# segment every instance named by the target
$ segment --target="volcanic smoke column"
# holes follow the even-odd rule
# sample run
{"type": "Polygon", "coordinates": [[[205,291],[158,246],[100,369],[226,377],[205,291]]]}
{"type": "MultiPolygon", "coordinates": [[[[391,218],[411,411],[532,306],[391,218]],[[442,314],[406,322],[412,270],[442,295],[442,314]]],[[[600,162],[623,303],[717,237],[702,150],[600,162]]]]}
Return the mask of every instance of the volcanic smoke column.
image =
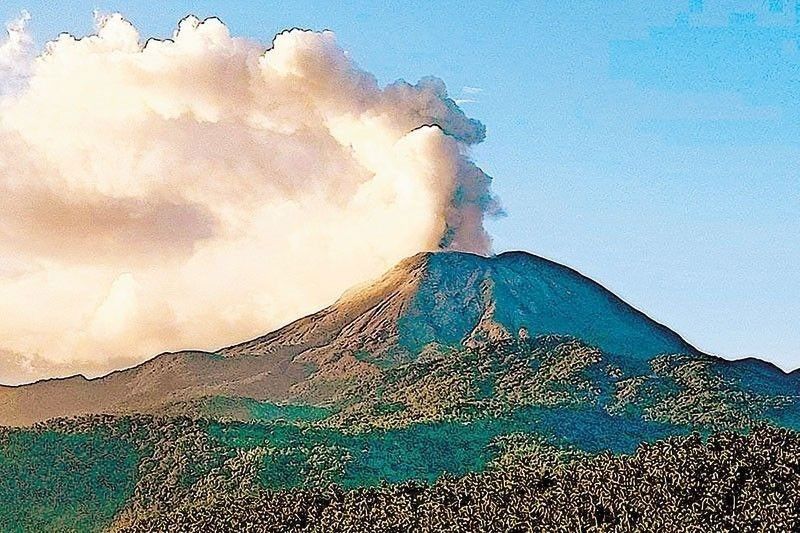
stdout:
{"type": "Polygon", "coordinates": [[[185,18],[171,40],[146,40],[118,14],[97,19],[97,34],[78,39],[63,33],[37,56],[25,31],[26,15],[8,25],[8,38],[0,49],[0,279],[0,383],[57,373],[99,372],[167,350],[217,347],[263,332],[329,303],[350,285],[378,276],[397,261],[420,250],[447,248],[488,254],[491,245],[482,220],[501,211],[490,190],[491,179],[468,157],[468,148],[484,139],[485,129],[449,99],[443,82],[429,77],[414,85],[399,81],[381,89],[374,77],[354,64],[331,33],[294,30],[278,34],[270,47],[231,35],[221,20],[185,18]]]}

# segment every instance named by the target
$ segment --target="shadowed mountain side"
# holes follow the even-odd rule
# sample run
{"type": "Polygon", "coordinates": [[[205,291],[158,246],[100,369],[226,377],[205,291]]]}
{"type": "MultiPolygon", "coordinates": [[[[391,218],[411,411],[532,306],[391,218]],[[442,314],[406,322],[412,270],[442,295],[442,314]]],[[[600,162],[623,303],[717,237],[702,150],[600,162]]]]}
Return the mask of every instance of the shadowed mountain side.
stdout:
{"type": "Polygon", "coordinates": [[[772,394],[793,396],[800,395],[800,368],[787,372],[770,362],[751,357],[734,360],[729,360],[715,357],[718,367],[725,377],[738,381],[745,387],[759,394],[772,394]]]}

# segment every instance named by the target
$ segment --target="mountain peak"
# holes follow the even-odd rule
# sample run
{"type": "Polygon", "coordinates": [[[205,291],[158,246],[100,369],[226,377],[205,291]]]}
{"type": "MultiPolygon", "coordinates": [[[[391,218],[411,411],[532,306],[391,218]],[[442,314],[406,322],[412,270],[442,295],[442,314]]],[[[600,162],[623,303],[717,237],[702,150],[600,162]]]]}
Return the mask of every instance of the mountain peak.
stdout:
{"type": "Polygon", "coordinates": [[[514,251],[486,257],[464,252],[440,251],[419,253],[403,260],[376,281],[349,290],[333,305],[263,337],[222,350],[225,355],[245,354],[262,355],[290,348],[305,350],[317,348],[364,351],[376,356],[387,353],[418,353],[429,344],[454,346],[518,336],[564,335],[578,338],[634,365],[645,362],[660,353],[694,353],[698,352],[676,334],[627,304],[600,285],[568,267],[525,252],[514,251]]]}

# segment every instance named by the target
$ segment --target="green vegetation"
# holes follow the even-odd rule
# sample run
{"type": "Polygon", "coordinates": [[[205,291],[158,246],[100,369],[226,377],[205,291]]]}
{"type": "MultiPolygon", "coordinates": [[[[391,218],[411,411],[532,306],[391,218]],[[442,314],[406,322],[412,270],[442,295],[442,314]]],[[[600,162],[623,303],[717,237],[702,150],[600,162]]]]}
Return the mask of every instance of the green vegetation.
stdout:
{"type": "Polygon", "coordinates": [[[384,531],[702,531],[797,531],[800,527],[800,435],[793,431],[762,426],[747,435],[723,432],[704,440],[696,435],[675,437],[639,448],[633,455],[588,455],[551,447],[524,436],[510,436],[497,446],[502,455],[485,471],[455,478],[448,476],[431,483],[411,482],[345,490],[338,487],[309,487],[278,491],[259,489],[245,495],[220,492],[196,506],[197,494],[158,513],[141,513],[118,525],[118,531],[137,532],[175,530],[245,530],[293,532],[384,531]]]}
{"type": "Polygon", "coordinates": [[[245,406],[249,413],[252,420],[261,421],[274,421],[278,420],[293,421],[311,421],[322,420],[331,414],[331,410],[315,406],[301,405],[281,405],[269,402],[261,402],[244,398],[237,400],[245,406]]]}
{"type": "Polygon", "coordinates": [[[768,367],[755,375],[709,357],[666,354],[650,360],[647,373],[626,372],[609,355],[569,337],[548,336],[535,339],[511,339],[456,349],[430,345],[415,360],[385,359],[382,369],[338,384],[337,392],[325,406],[279,404],[244,398],[216,397],[170,406],[166,416],[135,415],[120,417],[101,415],[51,421],[26,430],[0,429],[0,529],[14,531],[85,531],[105,528],[135,531],[170,529],[170,523],[213,530],[227,523],[267,530],[342,530],[345,524],[357,529],[374,519],[395,530],[430,520],[432,530],[447,530],[455,523],[496,524],[537,524],[544,528],[586,529],[587,524],[607,524],[605,528],[700,527],[745,511],[754,525],[766,515],[756,495],[766,490],[781,509],[785,502],[771,487],[785,484],[793,492],[800,476],[799,455],[785,455],[800,446],[797,432],[760,426],[767,423],[796,427],[799,409],[789,376],[779,376],[771,387],[768,367]],[[675,509],[691,505],[705,497],[707,509],[682,515],[675,509]],[[370,514],[376,505],[388,509],[380,518],[370,514]],[[574,514],[551,509],[560,501],[574,514]],[[331,523],[332,516],[343,516],[341,523],[331,523]],[[275,514],[266,516],[259,503],[275,514]]]}
{"type": "Polygon", "coordinates": [[[167,414],[182,415],[188,415],[197,418],[226,419],[262,422],[276,421],[280,420],[298,422],[307,421],[311,422],[327,418],[333,410],[311,405],[283,404],[241,397],[214,396],[206,397],[190,402],[183,402],[172,404],[166,410],[167,414]]]}
{"type": "Polygon", "coordinates": [[[133,447],[121,440],[111,437],[101,429],[85,434],[67,434],[50,431],[8,431],[3,434],[0,449],[0,528],[4,531],[90,531],[97,530],[110,521],[132,495],[136,481],[137,455],[133,447]]]}

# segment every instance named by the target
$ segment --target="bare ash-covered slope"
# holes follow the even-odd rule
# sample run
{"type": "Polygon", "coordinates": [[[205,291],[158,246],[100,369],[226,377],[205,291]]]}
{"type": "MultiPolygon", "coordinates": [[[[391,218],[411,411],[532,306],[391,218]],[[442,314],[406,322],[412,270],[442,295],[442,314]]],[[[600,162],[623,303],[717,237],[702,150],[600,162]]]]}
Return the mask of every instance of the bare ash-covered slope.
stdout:
{"type": "Polygon", "coordinates": [[[345,350],[381,351],[398,349],[415,353],[430,343],[453,345],[514,336],[569,335],[610,353],[642,361],[662,353],[698,353],[674,332],[650,319],[595,282],[564,266],[525,252],[508,252],[492,257],[454,252],[427,252],[404,260],[374,284],[350,291],[331,307],[295,322],[266,336],[222,350],[226,355],[275,353],[288,347],[307,349],[324,346],[345,350]]]}
{"type": "MultiPolygon", "coordinates": [[[[489,257],[453,252],[420,253],[401,262],[377,281],[348,291],[333,305],[267,335],[211,353],[187,352],[163,354],[133,368],[90,380],[79,376],[16,387],[0,387],[0,425],[24,425],[55,417],[94,413],[175,412],[207,397],[237,397],[271,401],[327,404],[355,381],[379,377],[388,369],[412,362],[424,351],[471,347],[557,335],[577,339],[583,345],[595,348],[624,373],[648,374],[653,359],[662,354],[683,354],[690,359],[708,359],[670,330],[648,318],[593,281],[564,266],[527,253],[511,252],[489,257]]],[[[783,380],[784,389],[795,384],[771,365],[756,365],[761,381],[783,380]]],[[[753,373],[738,366],[736,372],[748,376],[753,373]]]]}
{"type": "Polygon", "coordinates": [[[162,354],[134,368],[115,372],[97,379],[87,379],[81,375],[60,379],[44,380],[29,385],[0,387],[0,425],[27,425],[52,418],[86,414],[159,413],[166,405],[209,396],[239,396],[278,401],[284,399],[290,386],[304,378],[307,372],[301,365],[293,363],[291,357],[226,359],[214,354],[202,352],[178,352],[162,354]]]}

